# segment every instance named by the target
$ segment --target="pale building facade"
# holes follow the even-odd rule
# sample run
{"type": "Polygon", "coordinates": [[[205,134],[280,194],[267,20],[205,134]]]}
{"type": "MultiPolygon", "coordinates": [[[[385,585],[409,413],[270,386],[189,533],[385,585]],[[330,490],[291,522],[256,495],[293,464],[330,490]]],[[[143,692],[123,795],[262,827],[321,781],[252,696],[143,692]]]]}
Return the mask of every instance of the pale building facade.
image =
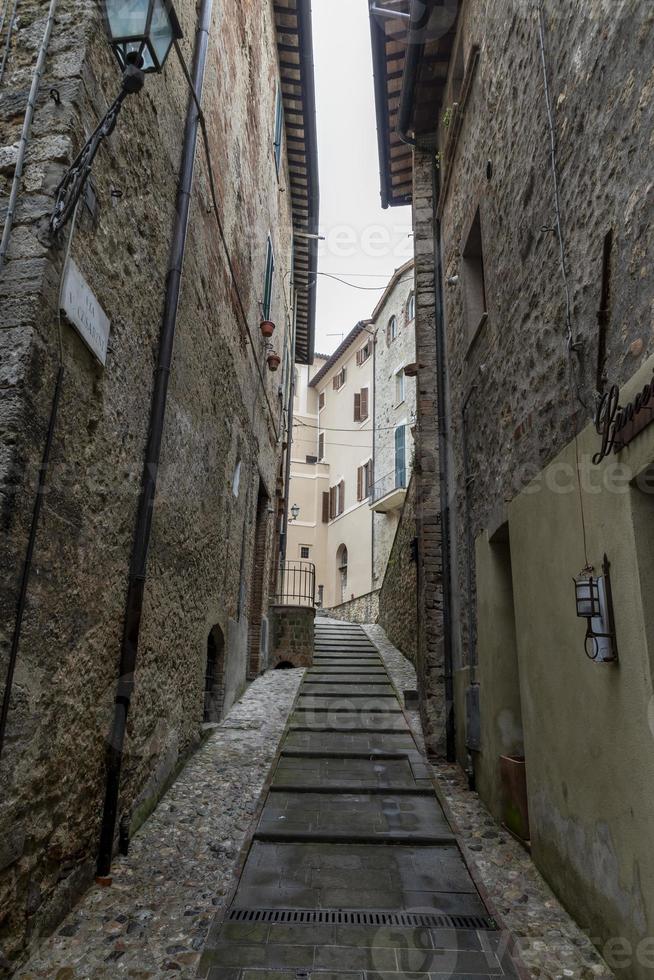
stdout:
{"type": "Polygon", "coordinates": [[[414,263],[412,259],[397,270],[391,279],[372,316],[376,340],[374,358],[374,436],[373,440],[374,480],[369,502],[372,511],[373,531],[373,589],[381,589],[413,468],[414,442],[412,431],[415,423],[416,401],[415,363],[416,359],[414,263]]]}
{"type": "Polygon", "coordinates": [[[373,436],[374,338],[371,321],[357,323],[332,356],[327,359],[318,356],[312,368],[298,369],[289,503],[300,507],[298,519],[289,521],[287,560],[305,559],[316,564],[316,597],[323,607],[330,608],[367,594],[372,591],[372,521],[369,502],[373,479],[373,436]]]}

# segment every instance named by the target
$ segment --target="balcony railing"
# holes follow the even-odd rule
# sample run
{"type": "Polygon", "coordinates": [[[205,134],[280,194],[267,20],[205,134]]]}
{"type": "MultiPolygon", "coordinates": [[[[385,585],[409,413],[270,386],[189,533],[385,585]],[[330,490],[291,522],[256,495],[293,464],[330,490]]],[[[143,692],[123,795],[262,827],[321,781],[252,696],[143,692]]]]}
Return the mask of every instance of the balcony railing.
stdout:
{"type": "Polygon", "coordinates": [[[315,565],[307,561],[291,561],[280,562],[277,572],[276,592],[272,599],[274,605],[315,607],[315,565]]]}
{"type": "Polygon", "coordinates": [[[405,468],[392,471],[373,484],[371,499],[372,504],[376,503],[380,500],[396,490],[407,488],[407,472],[405,468]]]}

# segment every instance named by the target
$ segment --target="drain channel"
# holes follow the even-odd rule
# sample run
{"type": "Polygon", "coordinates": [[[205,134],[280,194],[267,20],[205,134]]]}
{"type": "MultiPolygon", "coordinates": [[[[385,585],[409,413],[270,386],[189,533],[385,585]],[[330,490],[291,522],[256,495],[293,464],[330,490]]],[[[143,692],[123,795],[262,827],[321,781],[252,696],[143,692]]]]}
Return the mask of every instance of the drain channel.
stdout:
{"type": "Polygon", "coordinates": [[[472,915],[456,915],[421,912],[391,912],[367,910],[339,910],[321,909],[315,910],[251,909],[231,908],[227,915],[227,921],[248,922],[314,924],[366,925],[383,927],[388,926],[416,928],[415,927],[480,930],[497,930],[497,924],[491,917],[472,915]]]}

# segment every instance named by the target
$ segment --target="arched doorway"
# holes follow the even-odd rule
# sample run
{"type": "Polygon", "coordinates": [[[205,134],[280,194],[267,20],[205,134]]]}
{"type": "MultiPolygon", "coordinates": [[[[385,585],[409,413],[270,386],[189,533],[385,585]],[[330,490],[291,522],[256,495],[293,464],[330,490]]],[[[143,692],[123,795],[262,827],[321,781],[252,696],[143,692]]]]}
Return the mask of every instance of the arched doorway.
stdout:
{"type": "Polygon", "coordinates": [[[205,723],[215,723],[221,721],[224,703],[224,672],[225,646],[224,635],[220,626],[216,624],[210,631],[207,641],[207,655],[205,677],[203,719],[205,723]]]}
{"type": "Polygon", "coordinates": [[[343,543],[338,549],[337,554],[337,578],[336,595],[338,602],[346,602],[348,597],[347,591],[348,583],[348,552],[346,547],[343,543]]]}

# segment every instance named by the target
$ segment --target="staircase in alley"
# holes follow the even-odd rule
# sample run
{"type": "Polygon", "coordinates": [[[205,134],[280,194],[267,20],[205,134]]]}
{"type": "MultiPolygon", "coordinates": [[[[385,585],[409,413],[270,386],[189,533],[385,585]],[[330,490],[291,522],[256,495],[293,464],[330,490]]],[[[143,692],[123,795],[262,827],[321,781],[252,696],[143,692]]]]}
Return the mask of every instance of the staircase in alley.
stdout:
{"type": "Polygon", "coordinates": [[[423,977],[516,975],[512,961],[502,951],[501,937],[468,872],[456,840],[434,792],[429,769],[413,737],[378,650],[359,626],[323,619],[317,621],[314,666],[305,674],[281,749],[273,778],[232,903],[210,932],[199,974],[214,980],[283,980],[314,975],[320,980],[396,978],[409,973],[423,977]]]}

